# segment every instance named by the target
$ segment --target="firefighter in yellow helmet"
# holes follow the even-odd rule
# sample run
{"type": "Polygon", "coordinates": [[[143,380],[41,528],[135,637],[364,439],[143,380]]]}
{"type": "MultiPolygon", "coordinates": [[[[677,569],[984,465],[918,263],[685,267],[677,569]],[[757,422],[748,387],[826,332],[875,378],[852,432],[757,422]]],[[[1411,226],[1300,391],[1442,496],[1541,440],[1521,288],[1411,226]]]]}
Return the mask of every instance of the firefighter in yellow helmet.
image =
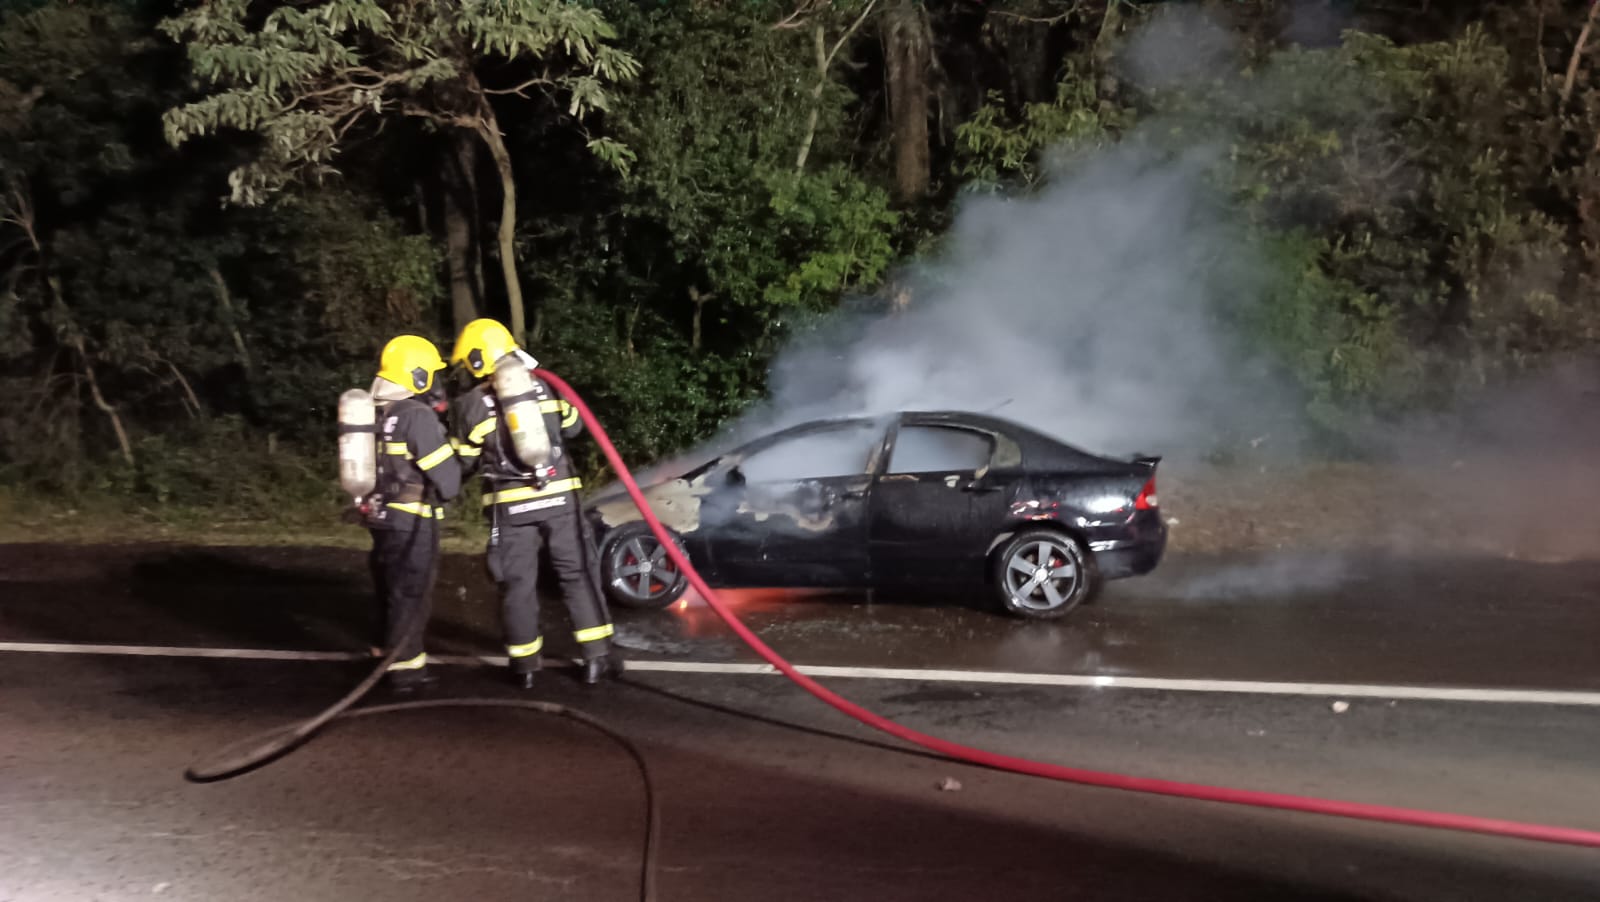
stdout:
{"type": "Polygon", "coordinates": [[[577,498],[581,485],[563,443],[583,430],[577,412],[531,372],[538,363],[518,346],[506,327],[491,319],[478,319],[463,327],[450,359],[464,368],[478,383],[457,402],[455,449],[469,473],[478,468],[484,481],[483,507],[491,528],[486,557],[489,570],[500,589],[504,637],[515,684],[531,688],[543,647],[537,588],[541,550],[552,565],[584,659],[583,680],[590,684],[622,672],[623,664],[612,646],[613,624],[597,585],[594,543],[577,498]],[[495,383],[509,383],[509,372],[496,376],[497,367],[526,370],[527,380],[518,394],[502,399],[495,383]],[[544,427],[531,440],[542,451],[543,462],[527,460],[521,451],[531,443],[517,431],[535,424],[544,427]],[[532,424],[515,416],[521,410],[536,410],[539,415],[532,424]]]}
{"type": "Polygon", "coordinates": [[[457,496],[461,486],[461,469],[441,416],[448,403],[444,395],[443,374],[446,366],[435,344],[417,335],[401,335],[391,340],[382,351],[380,369],[370,391],[376,408],[377,444],[377,480],[375,489],[360,508],[373,540],[369,561],[379,602],[386,650],[401,646],[385,677],[396,690],[410,690],[430,680],[423,640],[440,553],[439,522],[444,512],[443,504],[457,496]],[[410,635],[401,634],[411,625],[410,635]]]}

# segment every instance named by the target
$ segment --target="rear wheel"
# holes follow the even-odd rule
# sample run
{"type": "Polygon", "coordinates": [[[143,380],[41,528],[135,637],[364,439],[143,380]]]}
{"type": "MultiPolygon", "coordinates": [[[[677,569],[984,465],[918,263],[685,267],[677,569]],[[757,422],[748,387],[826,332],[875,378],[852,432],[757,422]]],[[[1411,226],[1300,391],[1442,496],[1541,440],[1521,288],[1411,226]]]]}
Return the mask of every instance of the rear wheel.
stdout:
{"type": "MultiPolygon", "coordinates": [[[[601,552],[601,576],[606,595],[611,601],[626,607],[653,609],[663,608],[678,600],[687,589],[687,580],[668,555],[666,549],[644,522],[624,524],[609,534],[604,541],[601,552]]],[[[684,545],[674,537],[681,552],[684,545]]]]}
{"type": "Polygon", "coordinates": [[[1012,615],[1033,619],[1051,619],[1061,617],[1092,598],[1099,588],[1099,573],[1091,554],[1075,539],[1063,533],[1046,529],[1031,529],[1018,534],[1003,546],[996,558],[991,579],[1003,607],[1012,615]]]}

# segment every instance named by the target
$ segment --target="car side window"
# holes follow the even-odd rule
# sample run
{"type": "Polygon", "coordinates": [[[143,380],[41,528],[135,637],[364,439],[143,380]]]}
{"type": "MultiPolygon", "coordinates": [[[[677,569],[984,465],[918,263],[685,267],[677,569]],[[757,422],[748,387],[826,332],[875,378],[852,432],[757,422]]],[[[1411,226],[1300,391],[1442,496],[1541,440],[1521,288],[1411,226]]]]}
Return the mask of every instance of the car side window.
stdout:
{"type": "Polygon", "coordinates": [[[738,468],[748,482],[763,483],[862,475],[868,472],[871,458],[881,437],[880,429],[864,424],[809,433],[789,439],[754,453],[739,462],[738,468]]]}
{"type": "Polygon", "coordinates": [[[955,427],[915,425],[902,427],[899,431],[890,458],[887,474],[896,474],[973,472],[986,467],[990,462],[994,448],[992,436],[973,430],[955,427]]]}

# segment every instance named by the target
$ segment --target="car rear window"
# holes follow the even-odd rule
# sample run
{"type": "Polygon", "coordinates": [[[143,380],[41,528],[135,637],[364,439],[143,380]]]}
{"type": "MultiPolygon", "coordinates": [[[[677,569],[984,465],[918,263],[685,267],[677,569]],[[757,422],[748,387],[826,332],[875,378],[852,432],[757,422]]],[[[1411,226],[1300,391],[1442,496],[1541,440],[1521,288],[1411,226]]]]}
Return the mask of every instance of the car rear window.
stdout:
{"type": "Polygon", "coordinates": [[[983,468],[990,462],[994,445],[992,437],[982,432],[956,427],[915,425],[902,427],[898,432],[887,472],[894,474],[968,472],[983,468]]]}

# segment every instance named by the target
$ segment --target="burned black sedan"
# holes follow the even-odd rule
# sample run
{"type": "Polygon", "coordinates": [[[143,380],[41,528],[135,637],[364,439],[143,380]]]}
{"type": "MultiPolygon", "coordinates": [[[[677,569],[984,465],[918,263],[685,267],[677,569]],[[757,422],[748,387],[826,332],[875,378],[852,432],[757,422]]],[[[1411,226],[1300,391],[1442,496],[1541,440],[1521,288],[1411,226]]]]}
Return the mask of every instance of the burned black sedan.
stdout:
{"type": "MultiPolygon", "coordinates": [[[[643,488],[652,508],[708,583],[716,587],[905,589],[986,585],[1006,611],[1025,618],[1057,618],[1092,598],[1106,580],[1142,575],[1155,569],[1165,550],[1168,532],[1157,505],[1155,472],[1160,457],[1112,458],[1091,454],[1002,418],[959,412],[907,412],[887,418],[832,419],[799,425],[754,440],[676,477],[643,488]]],[[[612,601],[630,607],[663,608],[683,595],[687,584],[626,495],[607,492],[586,505],[599,545],[602,584],[612,601]]]]}

